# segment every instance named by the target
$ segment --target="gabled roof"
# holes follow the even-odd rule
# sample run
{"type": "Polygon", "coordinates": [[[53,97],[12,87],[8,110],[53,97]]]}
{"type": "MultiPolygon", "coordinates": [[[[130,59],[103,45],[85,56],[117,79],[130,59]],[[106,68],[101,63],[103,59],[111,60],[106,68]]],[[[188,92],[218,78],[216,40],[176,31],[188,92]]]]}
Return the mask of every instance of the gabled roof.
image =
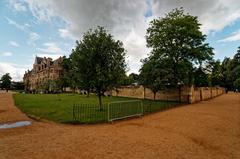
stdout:
{"type": "Polygon", "coordinates": [[[35,64],[40,64],[42,62],[43,58],[42,57],[38,57],[36,56],[35,60],[35,64]]]}

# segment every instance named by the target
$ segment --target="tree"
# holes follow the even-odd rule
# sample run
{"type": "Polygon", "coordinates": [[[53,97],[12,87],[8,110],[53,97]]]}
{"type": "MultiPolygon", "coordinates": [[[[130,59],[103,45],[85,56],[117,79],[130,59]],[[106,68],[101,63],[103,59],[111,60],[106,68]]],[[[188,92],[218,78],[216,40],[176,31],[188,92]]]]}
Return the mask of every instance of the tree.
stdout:
{"type": "MultiPolygon", "coordinates": [[[[180,93],[181,85],[187,85],[192,84],[193,80],[193,65],[196,64],[202,65],[206,61],[212,59],[213,53],[211,48],[208,43],[204,43],[206,39],[206,35],[203,35],[200,29],[200,25],[197,18],[188,14],[184,14],[184,10],[181,8],[179,9],[175,9],[162,18],[156,19],[150,22],[150,26],[147,30],[146,38],[148,47],[152,48],[151,55],[158,63],[165,62],[164,68],[168,71],[168,75],[169,75],[167,80],[172,87],[178,87],[180,93]]],[[[179,93],[179,100],[181,95],[179,93]]]]}
{"type": "Polygon", "coordinates": [[[128,74],[130,75],[128,76],[132,82],[133,83],[138,83],[139,81],[139,75],[135,73],[130,73],[132,74],[128,74]]]}
{"type": "Polygon", "coordinates": [[[229,90],[231,89],[232,85],[232,83],[230,79],[230,71],[231,59],[226,57],[225,57],[221,64],[222,81],[223,86],[222,84],[221,86],[227,88],[229,90]]]}
{"type": "Polygon", "coordinates": [[[223,82],[223,76],[221,70],[221,64],[220,60],[214,61],[216,60],[211,60],[213,61],[210,61],[208,65],[210,66],[208,66],[210,69],[209,68],[210,72],[210,77],[209,75],[210,85],[213,86],[221,86],[223,85],[222,80],[223,82]]]}
{"type": "Polygon", "coordinates": [[[230,75],[229,80],[232,81],[233,84],[240,76],[240,47],[238,47],[237,53],[236,53],[231,61],[229,68],[230,70],[230,75]]]}
{"type": "Polygon", "coordinates": [[[10,90],[11,84],[11,79],[12,79],[10,75],[8,74],[10,73],[8,73],[4,74],[1,78],[1,87],[7,90],[5,91],[8,92],[9,88],[10,90]]]}
{"type": "Polygon", "coordinates": [[[167,80],[168,74],[167,76],[167,71],[161,69],[164,64],[162,62],[161,64],[156,62],[154,58],[153,58],[150,57],[143,60],[142,61],[143,64],[140,70],[139,81],[140,79],[140,84],[144,85],[143,86],[148,88],[151,89],[154,95],[154,99],[155,101],[156,94],[159,90],[163,89],[167,84],[168,81],[167,80]]]}
{"type": "Polygon", "coordinates": [[[63,88],[67,87],[71,87],[71,88],[75,89],[76,85],[74,76],[72,68],[73,68],[72,64],[71,59],[66,57],[67,56],[63,56],[63,59],[61,63],[62,69],[62,73],[58,81],[57,82],[57,83],[63,92],[63,88]]]}
{"type": "Polygon", "coordinates": [[[126,68],[125,57],[125,50],[123,47],[123,43],[118,40],[114,40],[112,35],[108,34],[106,30],[102,27],[98,27],[97,29],[87,31],[83,36],[82,40],[76,42],[77,45],[75,49],[72,50],[72,54],[70,56],[72,62],[74,74],[77,78],[77,82],[79,86],[87,90],[93,89],[97,94],[99,99],[99,104],[101,110],[102,108],[102,102],[101,97],[104,93],[106,91],[113,88],[118,86],[118,85],[125,73],[126,68]]]}
{"type": "Polygon", "coordinates": [[[125,86],[129,85],[138,84],[139,82],[139,75],[134,73],[132,73],[127,76],[128,75],[124,75],[122,78],[122,80],[119,84],[119,86],[125,86]]]}
{"type": "Polygon", "coordinates": [[[12,82],[12,89],[15,90],[24,90],[24,83],[22,82],[12,82]]]}
{"type": "Polygon", "coordinates": [[[197,87],[205,87],[209,86],[208,77],[208,75],[202,67],[199,67],[194,73],[194,85],[197,87]]]}
{"type": "Polygon", "coordinates": [[[239,92],[240,90],[240,76],[239,78],[235,80],[233,84],[235,89],[236,91],[236,88],[239,92]]]}
{"type": "Polygon", "coordinates": [[[222,78],[222,86],[223,86],[229,90],[231,90],[235,89],[234,83],[240,76],[240,48],[239,46],[237,52],[234,56],[233,59],[227,58],[224,59],[221,66],[222,78]]]}

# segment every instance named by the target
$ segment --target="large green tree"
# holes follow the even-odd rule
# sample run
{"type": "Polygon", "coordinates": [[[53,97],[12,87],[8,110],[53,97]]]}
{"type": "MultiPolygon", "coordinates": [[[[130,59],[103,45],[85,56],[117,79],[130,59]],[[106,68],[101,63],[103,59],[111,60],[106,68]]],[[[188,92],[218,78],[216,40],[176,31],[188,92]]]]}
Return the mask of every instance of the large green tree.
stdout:
{"type": "Polygon", "coordinates": [[[231,89],[232,85],[232,84],[230,76],[230,71],[231,59],[229,57],[225,57],[221,64],[222,80],[222,84],[224,84],[220,86],[224,87],[228,89],[231,89]]]}
{"type": "Polygon", "coordinates": [[[99,100],[100,109],[102,109],[102,104],[101,97],[104,93],[104,92],[117,86],[120,82],[122,77],[124,77],[126,68],[125,55],[125,50],[123,47],[123,43],[118,40],[114,40],[112,35],[108,33],[103,27],[99,27],[96,29],[87,31],[83,36],[82,40],[76,42],[77,45],[75,49],[72,50],[72,54],[70,56],[72,62],[74,74],[77,78],[77,83],[78,81],[79,86],[84,88],[87,90],[93,90],[98,94],[99,100]]]}
{"type": "Polygon", "coordinates": [[[206,72],[206,70],[202,67],[197,68],[194,72],[194,85],[197,87],[205,87],[209,86],[209,82],[208,75],[206,72]]]}
{"type": "Polygon", "coordinates": [[[159,90],[163,89],[168,85],[168,81],[167,80],[171,74],[168,74],[168,69],[167,69],[163,66],[166,65],[165,61],[161,61],[161,64],[152,57],[150,57],[143,60],[142,61],[142,66],[140,70],[139,80],[140,82],[143,86],[148,88],[151,89],[154,95],[154,99],[155,101],[156,94],[159,90]]]}
{"type": "MultiPolygon", "coordinates": [[[[200,30],[200,24],[198,21],[197,17],[184,13],[184,11],[181,7],[180,9],[175,9],[162,18],[156,19],[150,22],[150,26],[147,30],[146,40],[147,38],[147,46],[153,49],[150,54],[157,63],[162,63],[163,60],[166,64],[162,66],[168,71],[168,76],[167,81],[171,86],[180,88],[181,85],[185,85],[192,84],[193,80],[193,66],[197,64],[201,65],[206,61],[212,59],[213,53],[212,49],[206,41],[205,43],[206,37],[200,30]]],[[[162,71],[166,71],[162,68],[161,69],[162,71]]]]}
{"type": "Polygon", "coordinates": [[[9,73],[7,73],[2,76],[0,82],[1,80],[1,85],[2,89],[5,89],[8,93],[9,88],[10,90],[11,85],[11,81],[12,79],[9,73]]]}
{"type": "Polygon", "coordinates": [[[234,81],[233,85],[236,91],[237,90],[239,92],[240,92],[240,77],[234,81]]]}
{"type": "Polygon", "coordinates": [[[75,75],[74,77],[73,67],[72,63],[71,58],[67,58],[66,56],[63,56],[63,59],[61,63],[62,69],[62,73],[58,81],[57,82],[60,87],[61,87],[62,91],[64,91],[63,88],[69,87],[73,89],[74,90],[76,89],[77,85],[76,80],[77,82],[75,75]]]}
{"type": "Polygon", "coordinates": [[[221,65],[222,81],[222,86],[228,89],[229,90],[237,89],[234,84],[234,83],[240,76],[240,47],[238,47],[238,49],[236,53],[232,59],[230,58],[225,58],[222,63],[221,65]]]}
{"type": "Polygon", "coordinates": [[[223,78],[221,66],[221,61],[219,60],[212,60],[207,63],[207,67],[209,72],[209,76],[208,81],[209,79],[209,85],[212,86],[222,86],[223,84],[223,78]]]}

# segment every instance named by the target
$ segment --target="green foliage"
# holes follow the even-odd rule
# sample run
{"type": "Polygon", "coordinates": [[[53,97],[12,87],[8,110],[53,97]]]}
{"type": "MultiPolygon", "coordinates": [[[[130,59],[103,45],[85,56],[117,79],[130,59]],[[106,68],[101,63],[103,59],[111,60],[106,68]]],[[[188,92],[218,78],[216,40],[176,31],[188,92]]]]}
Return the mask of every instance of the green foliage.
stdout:
{"type": "Polygon", "coordinates": [[[7,73],[2,76],[0,82],[1,80],[1,88],[6,90],[7,91],[10,89],[11,85],[11,81],[12,79],[9,73],[7,73]]]}
{"type": "Polygon", "coordinates": [[[234,83],[240,76],[240,48],[239,46],[237,52],[234,56],[233,59],[227,58],[224,59],[221,66],[222,80],[222,86],[228,88],[226,89],[232,90],[236,89],[234,83]]]}
{"type": "Polygon", "coordinates": [[[162,63],[158,63],[155,59],[150,57],[143,60],[142,61],[143,64],[141,70],[140,68],[140,73],[139,77],[140,83],[141,84],[146,87],[151,89],[153,91],[154,95],[154,99],[157,92],[158,91],[164,88],[165,88],[166,85],[168,85],[168,81],[169,75],[172,76],[170,75],[172,74],[168,74],[168,69],[165,67],[166,63],[163,63],[166,61],[159,61],[162,63]]]}
{"type": "Polygon", "coordinates": [[[61,62],[62,70],[63,68],[62,74],[57,82],[60,88],[63,89],[65,87],[72,87],[70,88],[75,89],[77,86],[76,80],[77,82],[75,75],[73,71],[73,66],[71,60],[71,58],[66,58],[66,56],[63,56],[63,61],[61,62]]]}
{"type": "Polygon", "coordinates": [[[106,91],[110,89],[118,86],[121,80],[125,75],[126,66],[125,59],[125,51],[122,42],[113,40],[112,35],[108,34],[106,30],[102,27],[98,27],[98,28],[94,30],[90,30],[86,32],[81,40],[76,42],[77,45],[75,49],[72,50],[72,54],[70,56],[73,68],[73,76],[76,77],[75,81],[79,87],[84,89],[88,91],[93,90],[98,94],[100,107],[101,107],[101,95],[106,91]]]}
{"type": "Polygon", "coordinates": [[[60,81],[56,80],[47,80],[43,81],[40,85],[39,88],[37,88],[38,91],[42,91],[46,93],[51,93],[60,92],[61,90],[60,84],[58,82],[60,81]]]}
{"type": "Polygon", "coordinates": [[[130,75],[128,76],[132,82],[133,83],[138,83],[139,81],[139,75],[135,73],[130,73],[132,74],[128,74],[130,75]]]}
{"type": "Polygon", "coordinates": [[[22,82],[12,82],[12,84],[11,89],[16,90],[24,90],[24,83],[22,82]]]}
{"type": "Polygon", "coordinates": [[[224,57],[226,58],[222,61],[221,67],[222,77],[222,81],[223,85],[222,86],[229,89],[232,87],[232,83],[230,79],[230,71],[231,59],[229,58],[224,57]]]}
{"type": "Polygon", "coordinates": [[[239,78],[235,80],[233,84],[235,89],[239,89],[237,90],[240,91],[240,76],[239,78]]]}
{"type": "Polygon", "coordinates": [[[239,89],[237,90],[240,91],[240,76],[239,78],[235,80],[233,84],[235,89],[239,89]]]}
{"type": "Polygon", "coordinates": [[[139,75],[134,73],[129,74],[128,76],[126,75],[121,79],[120,86],[125,86],[129,85],[138,84],[139,82],[139,75]]]}
{"type": "Polygon", "coordinates": [[[213,86],[221,86],[223,85],[222,80],[223,82],[223,78],[221,68],[221,64],[220,60],[214,61],[216,60],[213,60],[209,62],[210,74],[209,78],[210,82],[210,85],[213,86]]]}
{"type": "MultiPolygon", "coordinates": [[[[184,10],[181,8],[172,11],[162,18],[156,19],[150,22],[150,26],[147,30],[146,38],[148,47],[152,48],[151,57],[148,61],[155,61],[153,62],[162,66],[153,67],[156,71],[149,69],[150,71],[159,72],[163,72],[159,74],[165,74],[164,80],[159,81],[163,86],[162,82],[167,83],[175,87],[181,84],[187,85],[192,84],[193,80],[193,65],[198,64],[202,65],[202,63],[208,60],[211,60],[213,55],[212,48],[208,44],[203,42],[206,40],[206,36],[201,33],[200,29],[200,25],[196,17],[188,14],[184,14],[184,10]]],[[[157,79],[153,80],[157,82],[157,79]]]]}
{"type": "Polygon", "coordinates": [[[208,75],[202,67],[200,67],[194,71],[194,85],[197,87],[205,87],[209,86],[208,75]]]}

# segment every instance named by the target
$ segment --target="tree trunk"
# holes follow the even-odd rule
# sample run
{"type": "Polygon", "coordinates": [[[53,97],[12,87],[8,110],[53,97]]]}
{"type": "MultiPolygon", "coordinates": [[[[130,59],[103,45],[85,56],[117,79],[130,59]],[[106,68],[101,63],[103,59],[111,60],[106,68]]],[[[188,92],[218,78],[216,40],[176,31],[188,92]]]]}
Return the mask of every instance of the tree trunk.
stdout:
{"type": "Polygon", "coordinates": [[[102,106],[101,93],[99,90],[98,94],[99,102],[99,106],[100,110],[103,110],[102,106]]]}
{"type": "Polygon", "coordinates": [[[87,90],[87,97],[89,97],[90,91],[91,90],[87,90]]]}
{"type": "Polygon", "coordinates": [[[179,102],[181,102],[181,85],[178,86],[179,96],[179,102]]]}
{"type": "Polygon", "coordinates": [[[154,92],[154,102],[156,98],[156,92],[154,92]]]}

